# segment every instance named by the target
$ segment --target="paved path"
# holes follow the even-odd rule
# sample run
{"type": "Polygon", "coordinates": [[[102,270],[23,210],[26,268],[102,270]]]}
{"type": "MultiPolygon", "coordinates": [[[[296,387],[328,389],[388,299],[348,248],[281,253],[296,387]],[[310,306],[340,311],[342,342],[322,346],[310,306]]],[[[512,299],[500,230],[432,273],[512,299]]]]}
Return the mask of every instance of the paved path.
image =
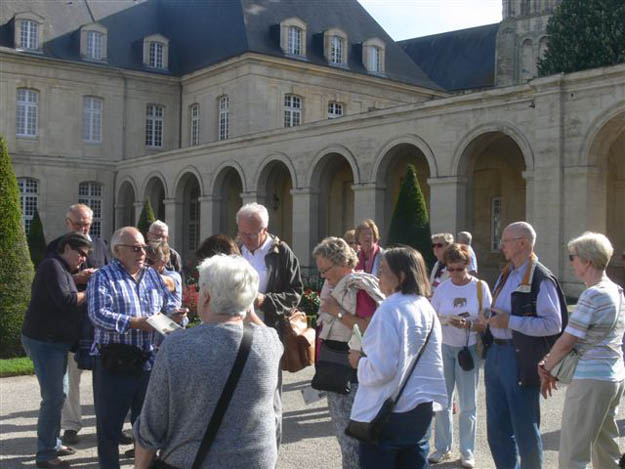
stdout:
{"type": "MultiPolygon", "coordinates": [[[[301,390],[309,384],[313,369],[307,369],[295,374],[285,373],[284,386],[284,435],[277,469],[321,468],[326,469],[340,468],[340,452],[329,417],[325,399],[306,407],[301,396],[301,390]]],[[[36,422],[39,403],[38,384],[33,376],[0,379],[0,469],[13,469],[34,466],[36,422]]],[[[79,451],[70,459],[73,467],[97,469],[94,408],[92,404],[91,379],[90,373],[84,373],[81,385],[83,408],[83,419],[86,426],[80,433],[81,441],[76,447],[79,451]]],[[[564,391],[559,391],[556,396],[546,401],[542,401],[542,426],[545,450],[545,469],[556,468],[560,420],[564,391]]],[[[476,456],[478,468],[494,468],[486,442],[483,385],[480,388],[476,456]]],[[[438,468],[460,468],[458,451],[454,455],[454,461],[434,466],[438,468]]],[[[625,436],[625,411],[622,405],[618,419],[621,434],[625,436]]],[[[132,468],[132,460],[124,460],[122,467],[132,468]]],[[[621,448],[625,450],[625,438],[620,438],[621,448]]]]}

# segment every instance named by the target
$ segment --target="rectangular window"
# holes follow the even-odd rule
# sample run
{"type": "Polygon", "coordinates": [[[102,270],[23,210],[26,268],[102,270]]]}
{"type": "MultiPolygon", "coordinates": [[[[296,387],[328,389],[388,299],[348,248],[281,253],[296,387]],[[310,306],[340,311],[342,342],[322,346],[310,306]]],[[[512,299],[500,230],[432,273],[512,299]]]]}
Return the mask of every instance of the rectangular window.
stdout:
{"type": "Polygon", "coordinates": [[[302,55],[302,29],[294,26],[288,26],[288,50],[289,54],[296,55],[302,55]]]}
{"type": "Polygon", "coordinates": [[[163,44],[156,42],[151,42],[149,48],[149,63],[150,67],[162,69],[163,67],[163,44]]]}
{"type": "Polygon", "coordinates": [[[301,98],[293,95],[285,95],[284,108],[284,127],[290,127],[299,126],[301,123],[301,98]]]}
{"type": "Polygon", "coordinates": [[[84,97],[83,102],[83,141],[91,143],[100,143],[102,134],[102,113],[103,103],[102,99],[95,97],[84,97]]]}
{"type": "Polygon", "coordinates": [[[102,220],[103,216],[102,209],[102,184],[94,182],[83,182],[79,184],[78,203],[84,204],[90,207],[93,212],[92,224],[89,233],[91,237],[101,237],[102,231],[102,220]]]}
{"type": "Polygon", "coordinates": [[[87,31],[86,36],[87,44],[87,48],[86,52],[88,58],[95,60],[102,60],[102,48],[103,34],[99,32],[95,31],[87,31]]]}
{"type": "Polygon", "coordinates": [[[343,45],[343,38],[336,36],[332,36],[330,42],[330,62],[336,64],[341,64],[344,62],[343,55],[344,46],[343,45]]]}
{"type": "Polygon", "coordinates": [[[222,96],[219,100],[219,140],[223,140],[228,139],[229,135],[229,96],[222,96]]]}
{"type": "Polygon", "coordinates": [[[147,147],[162,148],[163,130],[163,115],[164,111],[162,106],[150,104],[146,109],[146,137],[145,142],[147,147]]]}
{"type": "Polygon", "coordinates": [[[20,201],[23,223],[25,233],[28,234],[36,210],[38,206],[38,184],[37,180],[29,178],[18,178],[18,185],[20,193],[20,201]]]}
{"type": "Polygon", "coordinates": [[[199,104],[193,104],[191,107],[191,140],[190,144],[193,146],[199,144],[200,130],[200,108],[199,104]]]}
{"type": "Polygon", "coordinates": [[[379,47],[373,46],[369,46],[369,61],[370,71],[375,72],[381,72],[381,52],[379,47]]]}
{"type": "Polygon", "coordinates": [[[328,119],[338,118],[343,116],[343,105],[340,103],[335,102],[332,102],[328,103],[328,119]]]}
{"type": "Polygon", "coordinates": [[[34,90],[22,89],[18,89],[17,94],[16,119],[16,135],[22,137],[37,137],[38,108],[38,92],[34,90]]]}
{"type": "Polygon", "coordinates": [[[34,50],[38,50],[38,29],[39,25],[35,21],[27,20],[20,20],[20,47],[23,49],[34,50]]]}
{"type": "Polygon", "coordinates": [[[502,229],[502,197],[495,197],[491,199],[491,231],[490,235],[491,243],[491,251],[499,251],[499,246],[501,237],[502,229]]]}

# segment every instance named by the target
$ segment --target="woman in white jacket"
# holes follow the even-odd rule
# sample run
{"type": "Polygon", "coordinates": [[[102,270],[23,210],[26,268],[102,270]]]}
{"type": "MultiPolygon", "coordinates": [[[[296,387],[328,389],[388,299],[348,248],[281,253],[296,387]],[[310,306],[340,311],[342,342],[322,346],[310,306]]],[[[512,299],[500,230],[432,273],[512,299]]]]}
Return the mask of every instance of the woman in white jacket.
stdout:
{"type": "Polygon", "coordinates": [[[352,410],[351,419],[360,422],[370,422],[376,415],[386,399],[397,394],[400,384],[409,371],[412,363],[422,347],[424,351],[387,423],[382,431],[378,446],[360,442],[360,467],[365,468],[422,468],[428,465],[427,457],[429,450],[428,436],[433,410],[439,410],[448,405],[441,352],[441,327],[435,312],[427,299],[430,290],[422,255],[410,247],[388,249],[381,260],[379,272],[380,288],[387,296],[374,315],[363,338],[363,353],[350,351],[350,362],[357,371],[359,385],[352,410]],[[432,333],[426,344],[426,339],[431,329],[432,333]]]}

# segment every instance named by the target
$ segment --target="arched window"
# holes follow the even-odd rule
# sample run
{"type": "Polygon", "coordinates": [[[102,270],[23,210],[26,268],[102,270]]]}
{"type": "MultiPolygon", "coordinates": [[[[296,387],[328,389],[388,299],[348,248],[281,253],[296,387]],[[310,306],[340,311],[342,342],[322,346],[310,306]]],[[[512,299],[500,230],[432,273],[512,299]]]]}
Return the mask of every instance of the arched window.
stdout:
{"type": "Polygon", "coordinates": [[[24,230],[28,235],[35,211],[38,207],[38,197],[39,193],[38,180],[31,178],[18,178],[18,185],[20,193],[20,203],[24,230]]]}
{"type": "Polygon", "coordinates": [[[36,137],[38,128],[38,112],[39,92],[35,90],[21,88],[17,90],[16,115],[16,135],[19,137],[36,137]]]}
{"type": "Polygon", "coordinates": [[[527,39],[523,41],[521,51],[521,63],[520,78],[522,82],[532,79],[535,75],[536,65],[534,56],[533,43],[532,39],[527,39]]]}
{"type": "Polygon", "coordinates": [[[81,182],[79,185],[78,202],[89,206],[93,212],[92,224],[89,233],[91,237],[101,237],[102,231],[102,227],[103,213],[102,209],[103,205],[102,189],[103,185],[96,182],[81,182]]]}

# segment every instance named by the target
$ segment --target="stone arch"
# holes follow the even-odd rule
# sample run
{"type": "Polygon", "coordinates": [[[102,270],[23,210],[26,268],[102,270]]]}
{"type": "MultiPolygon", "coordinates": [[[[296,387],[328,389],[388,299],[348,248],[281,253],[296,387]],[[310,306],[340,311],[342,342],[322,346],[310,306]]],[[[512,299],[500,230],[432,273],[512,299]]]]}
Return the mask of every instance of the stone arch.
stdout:
{"type": "Polygon", "coordinates": [[[203,179],[199,170],[195,166],[189,165],[180,170],[177,175],[173,186],[174,188],[174,197],[178,197],[178,192],[180,188],[180,183],[182,178],[189,174],[193,174],[197,181],[200,188],[200,196],[204,195],[203,179]]]}
{"type": "Polygon", "coordinates": [[[284,153],[278,152],[280,153],[273,153],[269,155],[262,161],[257,170],[253,180],[253,186],[251,190],[259,191],[262,186],[267,181],[263,181],[263,177],[267,177],[266,170],[268,166],[276,162],[280,162],[285,166],[289,173],[294,187],[299,187],[297,171],[290,157],[284,153]]]}
{"type": "Polygon", "coordinates": [[[225,234],[234,238],[237,234],[236,213],[243,204],[242,195],[246,187],[243,170],[236,162],[229,162],[221,165],[215,173],[211,188],[211,193],[213,200],[213,221],[212,225],[215,229],[215,233],[220,233],[225,234]]]}
{"type": "Polygon", "coordinates": [[[612,143],[610,136],[615,139],[625,121],[625,100],[613,105],[607,110],[601,113],[591,123],[583,141],[584,145],[577,164],[581,165],[596,166],[602,163],[601,155],[612,143]],[[601,138],[602,135],[606,137],[601,138]]]}
{"type": "Polygon", "coordinates": [[[382,209],[376,211],[376,221],[383,235],[387,233],[390,225],[391,217],[407,167],[410,163],[416,168],[418,180],[428,206],[430,198],[430,188],[427,182],[429,178],[438,176],[438,170],[437,163],[431,148],[423,139],[415,135],[404,135],[388,141],[382,148],[378,154],[372,169],[370,180],[375,182],[377,188],[382,189],[381,204],[382,209]]]}
{"type": "Polygon", "coordinates": [[[135,226],[136,222],[135,212],[136,194],[138,193],[136,184],[132,177],[126,176],[120,181],[117,192],[115,205],[116,221],[116,229],[125,226],[135,226]]]}
{"type": "Polygon", "coordinates": [[[143,200],[149,200],[156,218],[163,221],[166,221],[165,207],[164,202],[168,195],[166,180],[162,173],[159,171],[153,171],[144,179],[144,183],[142,191],[143,196],[143,200]]]}
{"type": "Polygon", "coordinates": [[[292,218],[293,205],[292,194],[292,190],[295,184],[293,179],[294,169],[286,164],[282,158],[273,158],[269,160],[267,158],[261,166],[255,185],[256,186],[257,200],[261,203],[266,206],[269,212],[269,231],[285,241],[287,244],[292,245],[293,233],[292,218]]]}
{"type": "MultiPolygon", "coordinates": [[[[196,169],[192,167],[187,167],[179,173],[176,179],[175,190],[175,197],[176,213],[174,222],[175,228],[175,234],[176,248],[180,250],[185,265],[193,262],[195,258],[195,253],[200,241],[200,198],[203,194],[201,180],[196,169]]],[[[171,221],[169,219],[170,231],[172,231],[171,221]]]]}
{"type": "Polygon", "coordinates": [[[316,154],[311,163],[306,179],[308,187],[319,187],[319,169],[321,160],[330,154],[337,154],[344,158],[350,166],[355,184],[360,184],[361,182],[360,170],[355,157],[351,151],[346,146],[335,144],[329,146],[318,152],[316,154]]]}

